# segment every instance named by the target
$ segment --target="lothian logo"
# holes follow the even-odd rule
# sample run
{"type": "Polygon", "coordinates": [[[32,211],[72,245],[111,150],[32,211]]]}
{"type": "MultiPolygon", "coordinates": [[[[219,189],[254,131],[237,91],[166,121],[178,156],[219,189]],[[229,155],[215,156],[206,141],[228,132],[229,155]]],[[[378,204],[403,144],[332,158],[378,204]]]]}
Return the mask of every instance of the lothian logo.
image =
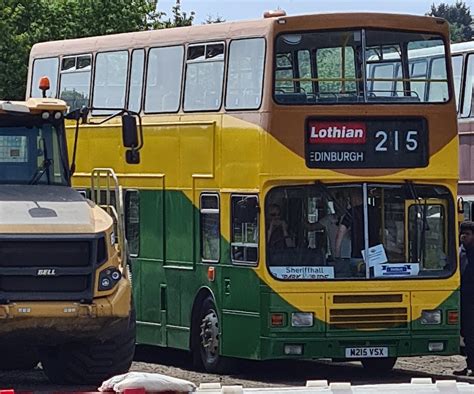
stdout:
{"type": "Polygon", "coordinates": [[[312,122],[309,122],[309,144],[365,144],[367,132],[365,123],[361,122],[321,122],[316,121],[312,122]]]}

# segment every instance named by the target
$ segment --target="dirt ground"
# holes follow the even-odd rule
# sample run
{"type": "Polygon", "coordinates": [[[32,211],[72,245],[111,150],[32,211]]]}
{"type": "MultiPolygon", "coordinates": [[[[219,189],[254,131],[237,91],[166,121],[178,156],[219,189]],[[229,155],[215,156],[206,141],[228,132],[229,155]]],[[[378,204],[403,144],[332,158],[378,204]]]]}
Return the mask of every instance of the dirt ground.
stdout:
{"type": "MultiPolygon", "coordinates": [[[[233,373],[226,375],[217,375],[193,371],[188,354],[184,352],[153,349],[141,349],[137,354],[137,360],[133,364],[131,370],[164,374],[188,380],[198,385],[202,383],[219,382],[223,385],[242,385],[246,387],[271,387],[292,385],[303,386],[307,380],[326,380],[330,382],[350,382],[354,384],[395,383],[409,382],[413,377],[430,377],[434,380],[445,379],[457,379],[452,374],[453,370],[464,368],[464,359],[460,356],[441,357],[437,356],[425,357],[402,358],[397,361],[394,371],[382,376],[377,376],[363,369],[358,362],[346,363],[334,363],[327,361],[299,361],[241,362],[237,363],[233,373]]],[[[17,390],[25,390],[39,392],[94,391],[97,387],[83,386],[61,386],[49,384],[39,365],[34,371],[22,371],[0,372],[0,389],[13,388],[17,390]]],[[[474,384],[474,376],[456,380],[474,384]]]]}

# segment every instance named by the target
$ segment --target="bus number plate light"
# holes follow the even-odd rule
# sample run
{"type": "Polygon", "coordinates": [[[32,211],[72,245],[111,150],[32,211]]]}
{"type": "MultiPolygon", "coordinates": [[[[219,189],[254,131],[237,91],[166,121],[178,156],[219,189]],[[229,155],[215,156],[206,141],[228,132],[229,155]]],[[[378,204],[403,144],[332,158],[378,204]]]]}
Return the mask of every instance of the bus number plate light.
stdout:
{"type": "Polygon", "coordinates": [[[442,342],[429,342],[428,345],[428,351],[431,352],[442,352],[444,349],[444,343],[442,342]]]}
{"type": "Polygon", "coordinates": [[[300,345],[294,344],[290,344],[292,345],[286,344],[288,345],[284,345],[284,354],[287,355],[302,355],[303,353],[303,345],[299,344],[300,345]]]}

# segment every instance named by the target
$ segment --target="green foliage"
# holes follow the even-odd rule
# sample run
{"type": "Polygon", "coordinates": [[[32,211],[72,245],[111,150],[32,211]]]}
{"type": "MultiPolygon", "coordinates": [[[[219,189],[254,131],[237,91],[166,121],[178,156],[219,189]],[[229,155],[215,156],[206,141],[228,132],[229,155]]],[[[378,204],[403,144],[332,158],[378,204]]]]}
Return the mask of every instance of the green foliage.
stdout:
{"type": "MultiPolygon", "coordinates": [[[[176,4],[172,9],[172,17],[167,20],[162,22],[158,22],[156,28],[169,28],[174,27],[191,26],[193,22],[195,15],[194,11],[191,11],[189,17],[186,12],[182,11],[181,8],[180,0],[176,0],[176,4]]],[[[167,14],[162,14],[165,15],[167,14]]]]}
{"type": "Polygon", "coordinates": [[[173,9],[173,18],[163,22],[161,18],[166,14],[157,11],[156,2],[145,0],[0,0],[0,99],[23,99],[25,94],[29,53],[32,45],[38,42],[135,31],[191,25],[194,18],[194,11],[189,16],[181,10],[180,0],[176,0],[176,5],[173,9]]]}
{"type": "Polygon", "coordinates": [[[221,17],[221,16],[217,14],[218,15],[214,18],[212,15],[208,15],[204,23],[202,24],[207,24],[222,23],[227,21],[221,17]]]}
{"type": "Polygon", "coordinates": [[[455,43],[472,40],[472,31],[471,27],[472,19],[470,12],[470,8],[463,1],[459,0],[453,5],[449,5],[441,2],[439,5],[432,4],[431,9],[426,15],[444,18],[449,22],[450,26],[451,41],[455,43]]]}

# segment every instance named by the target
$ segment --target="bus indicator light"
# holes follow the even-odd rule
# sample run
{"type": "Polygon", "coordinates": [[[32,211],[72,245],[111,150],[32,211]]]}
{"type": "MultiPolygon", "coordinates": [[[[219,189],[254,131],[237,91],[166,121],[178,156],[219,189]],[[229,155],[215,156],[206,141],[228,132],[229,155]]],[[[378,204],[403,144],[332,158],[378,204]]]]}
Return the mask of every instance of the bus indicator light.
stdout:
{"type": "Polygon", "coordinates": [[[215,268],[213,266],[209,266],[211,267],[208,267],[207,276],[209,281],[212,282],[215,280],[215,268]]]}
{"type": "Polygon", "coordinates": [[[276,327],[280,327],[284,326],[284,321],[285,321],[283,313],[272,313],[271,316],[271,326],[276,327]]]}
{"type": "Polygon", "coordinates": [[[450,310],[452,311],[448,311],[447,322],[449,324],[458,324],[459,320],[459,312],[456,310],[450,310]]]}

